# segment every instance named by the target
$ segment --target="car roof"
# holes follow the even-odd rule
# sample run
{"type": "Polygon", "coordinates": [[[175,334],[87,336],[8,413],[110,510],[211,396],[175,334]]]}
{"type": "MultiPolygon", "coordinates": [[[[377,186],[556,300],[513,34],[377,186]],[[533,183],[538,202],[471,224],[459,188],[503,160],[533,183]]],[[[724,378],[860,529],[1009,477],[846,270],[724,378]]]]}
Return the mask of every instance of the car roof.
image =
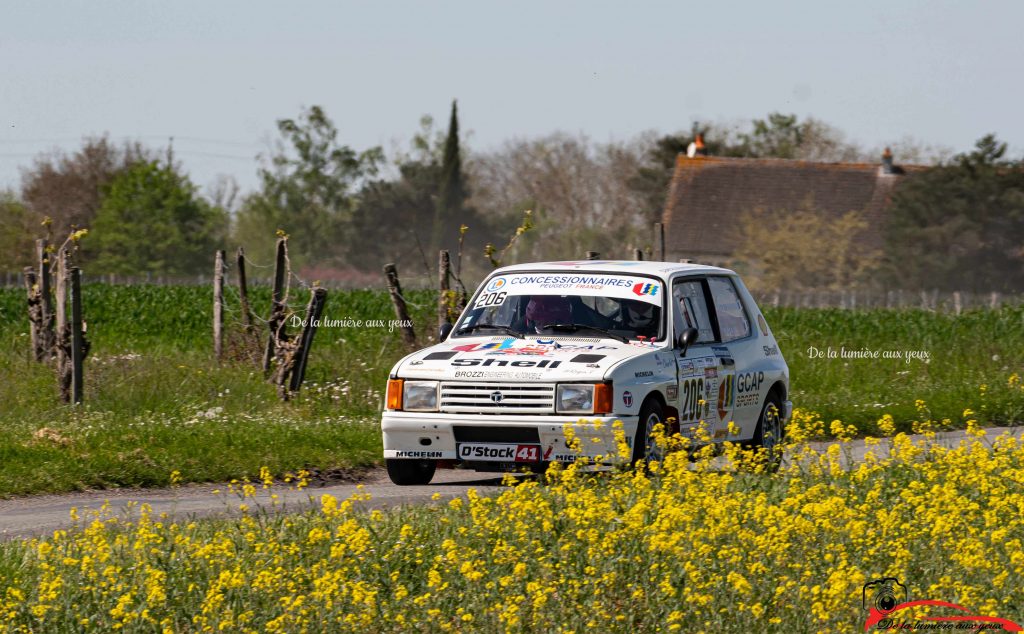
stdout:
{"type": "Polygon", "coordinates": [[[652,275],[666,279],[677,273],[697,273],[734,274],[732,270],[706,265],[687,263],[679,263],[652,261],[609,260],[581,260],[577,261],[558,261],[526,263],[507,266],[496,270],[493,274],[499,274],[530,271],[578,271],[652,275]]]}

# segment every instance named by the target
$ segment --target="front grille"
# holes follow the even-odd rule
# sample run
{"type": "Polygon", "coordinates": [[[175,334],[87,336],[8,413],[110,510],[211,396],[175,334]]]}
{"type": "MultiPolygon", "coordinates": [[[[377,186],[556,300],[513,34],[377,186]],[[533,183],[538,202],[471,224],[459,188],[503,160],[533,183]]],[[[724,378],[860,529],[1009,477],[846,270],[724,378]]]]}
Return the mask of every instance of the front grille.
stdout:
{"type": "Polygon", "coordinates": [[[521,413],[554,413],[555,386],[551,384],[488,384],[453,382],[442,382],[440,387],[441,393],[439,410],[445,412],[480,412],[504,414],[521,413]]]}

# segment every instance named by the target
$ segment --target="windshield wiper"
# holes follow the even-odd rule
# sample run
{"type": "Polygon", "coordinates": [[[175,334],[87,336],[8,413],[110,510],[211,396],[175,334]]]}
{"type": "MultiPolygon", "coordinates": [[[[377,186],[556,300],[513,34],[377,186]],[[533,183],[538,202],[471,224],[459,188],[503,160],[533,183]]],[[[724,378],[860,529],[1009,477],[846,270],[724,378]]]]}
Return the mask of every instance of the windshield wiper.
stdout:
{"type": "Polygon", "coordinates": [[[457,334],[462,334],[485,328],[495,329],[520,339],[525,339],[524,335],[509,326],[485,323],[479,323],[462,327],[457,332],[457,334]]]}
{"type": "Polygon", "coordinates": [[[562,330],[570,332],[576,332],[580,330],[589,330],[601,333],[609,337],[628,344],[629,340],[621,335],[615,333],[605,329],[594,326],[572,323],[555,323],[542,326],[542,330],[546,329],[555,330],[562,330]]]}

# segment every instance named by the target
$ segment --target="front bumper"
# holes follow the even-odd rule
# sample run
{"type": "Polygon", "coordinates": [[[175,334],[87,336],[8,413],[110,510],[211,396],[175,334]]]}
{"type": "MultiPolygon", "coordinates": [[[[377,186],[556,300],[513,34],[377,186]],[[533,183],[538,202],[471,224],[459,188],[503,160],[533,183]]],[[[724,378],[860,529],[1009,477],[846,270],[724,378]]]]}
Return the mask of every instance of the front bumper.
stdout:
{"type": "Polygon", "coordinates": [[[382,418],[384,457],[389,458],[456,460],[467,459],[458,455],[455,427],[493,428],[497,434],[490,442],[514,445],[522,441],[511,438],[520,436],[519,432],[536,431],[540,446],[539,461],[571,462],[582,456],[592,457],[616,455],[618,451],[613,424],[620,420],[627,445],[631,447],[638,422],[638,416],[600,416],[584,417],[572,415],[493,415],[384,411],[382,418]],[[566,428],[580,443],[580,452],[570,450],[566,428]],[[508,430],[510,439],[501,440],[501,430],[508,430]]]}

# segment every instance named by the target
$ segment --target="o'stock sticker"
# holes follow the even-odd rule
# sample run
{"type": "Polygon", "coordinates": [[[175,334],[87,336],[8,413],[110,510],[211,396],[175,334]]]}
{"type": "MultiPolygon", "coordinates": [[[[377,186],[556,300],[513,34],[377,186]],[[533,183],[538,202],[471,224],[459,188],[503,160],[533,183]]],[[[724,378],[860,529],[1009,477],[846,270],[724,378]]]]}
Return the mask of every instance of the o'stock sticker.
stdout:
{"type": "Polygon", "coordinates": [[[485,289],[486,291],[491,292],[498,291],[505,287],[507,281],[502,277],[497,277],[490,281],[485,289]]]}

